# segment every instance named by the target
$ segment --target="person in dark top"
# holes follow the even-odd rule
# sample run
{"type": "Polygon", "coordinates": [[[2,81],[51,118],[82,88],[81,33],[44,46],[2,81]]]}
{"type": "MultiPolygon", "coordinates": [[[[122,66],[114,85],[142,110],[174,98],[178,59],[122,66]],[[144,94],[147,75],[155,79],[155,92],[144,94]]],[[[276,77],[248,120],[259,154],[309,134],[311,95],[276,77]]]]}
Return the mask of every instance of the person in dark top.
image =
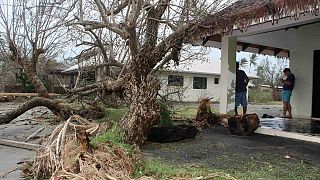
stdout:
{"type": "Polygon", "coordinates": [[[236,62],[236,87],[235,104],[235,114],[238,115],[238,113],[237,109],[240,104],[243,108],[243,114],[246,114],[247,110],[247,88],[249,81],[249,79],[245,72],[243,70],[239,70],[239,62],[236,62]]]}
{"type": "Polygon", "coordinates": [[[283,118],[292,118],[292,112],[291,114],[292,107],[290,103],[291,95],[292,97],[292,92],[294,88],[295,82],[295,77],[293,73],[291,72],[290,68],[285,68],[283,71],[286,77],[283,80],[283,89],[282,93],[283,109],[283,118]],[[287,116],[287,111],[289,114],[289,116],[287,116]]]}

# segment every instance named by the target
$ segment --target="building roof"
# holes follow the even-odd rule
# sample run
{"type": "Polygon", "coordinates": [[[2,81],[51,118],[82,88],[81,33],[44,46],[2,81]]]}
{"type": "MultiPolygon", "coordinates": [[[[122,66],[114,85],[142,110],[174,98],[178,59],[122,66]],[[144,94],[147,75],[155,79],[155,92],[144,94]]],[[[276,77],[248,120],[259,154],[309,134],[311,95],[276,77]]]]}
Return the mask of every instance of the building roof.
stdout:
{"type": "MultiPolygon", "coordinates": [[[[182,64],[178,66],[171,65],[166,69],[161,70],[164,71],[170,71],[187,73],[202,74],[211,75],[215,75],[220,76],[221,68],[221,62],[217,60],[212,60],[204,61],[196,60],[186,64],[182,64]]],[[[92,66],[96,63],[89,60],[90,61],[83,61],[83,62],[70,67],[62,72],[65,73],[72,72],[76,72],[79,68],[79,64],[81,69],[82,68],[86,66],[92,66]]],[[[258,79],[261,78],[257,76],[249,73],[247,73],[248,77],[251,79],[258,79]]]]}
{"type": "Polygon", "coordinates": [[[93,59],[91,59],[82,61],[81,62],[74,65],[62,71],[62,73],[69,73],[76,72],[80,69],[78,68],[82,69],[82,68],[95,66],[96,65],[101,63],[99,62],[97,62],[97,61],[93,59]]]}
{"type": "MultiPolygon", "coordinates": [[[[183,64],[178,66],[174,66],[172,65],[168,68],[161,71],[169,71],[185,73],[201,74],[210,75],[215,75],[220,76],[221,70],[221,62],[217,60],[213,60],[205,61],[195,60],[197,61],[193,61],[189,64],[183,64]]],[[[246,73],[250,79],[259,79],[260,77],[253,74],[247,73],[246,73]]]]}
{"type": "Polygon", "coordinates": [[[301,13],[311,13],[316,15],[319,14],[319,10],[320,0],[238,0],[238,1],[229,6],[221,11],[214,14],[210,15],[201,22],[201,25],[195,33],[199,36],[208,36],[216,34],[226,33],[230,33],[235,27],[241,30],[245,30],[249,26],[258,23],[271,20],[274,22],[279,20],[281,18],[290,16],[295,19],[298,19],[301,13]]]}

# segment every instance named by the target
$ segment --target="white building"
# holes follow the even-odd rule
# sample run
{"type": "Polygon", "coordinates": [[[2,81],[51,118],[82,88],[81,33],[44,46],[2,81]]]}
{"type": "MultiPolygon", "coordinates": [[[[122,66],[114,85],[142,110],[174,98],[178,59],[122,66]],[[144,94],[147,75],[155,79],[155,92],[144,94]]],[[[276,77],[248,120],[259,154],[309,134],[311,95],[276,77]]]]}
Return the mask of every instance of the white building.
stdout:
{"type": "MultiPolygon", "coordinates": [[[[163,95],[169,94],[168,95],[169,100],[177,101],[190,102],[196,102],[200,99],[207,97],[211,98],[213,102],[218,102],[220,97],[220,79],[221,65],[220,61],[216,60],[204,61],[199,61],[194,61],[190,64],[186,65],[180,65],[176,67],[172,66],[166,70],[159,71],[161,82],[161,87],[160,94],[163,95]]],[[[255,79],[259,78],[258,76],[251,74],[246,73],[250,79],[255,79]]]]}
{"type": "Polygon", "coordinates": [[[292,99],[291,103],[293,108],[292,111],[294,117],[311,117],[320,118],[320,34],[320,20],[319,16],[320,8],[320,0],[311,0],[307,1],[301,0],[297,1],[287,0],[251,0],[249,1],[239,1],[219,12],[205,19],[201,27],[205,30],[197,35],[202,39],[194,42],[194,44],[211,47],[221,48],[221,74],[220,113],[232,113],[234,106],[234,90],[232,82],[234,81],[235,77],[236,51],[242,51],[290,58],[290,67],[296,78],[295,87],[293,91],[292,99]]]}

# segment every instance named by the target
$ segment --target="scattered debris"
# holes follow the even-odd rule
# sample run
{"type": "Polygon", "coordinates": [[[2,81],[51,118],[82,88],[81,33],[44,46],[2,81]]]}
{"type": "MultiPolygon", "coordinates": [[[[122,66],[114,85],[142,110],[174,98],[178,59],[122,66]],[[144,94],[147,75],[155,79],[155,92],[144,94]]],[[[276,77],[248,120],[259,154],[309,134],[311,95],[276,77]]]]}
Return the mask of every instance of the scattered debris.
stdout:
{"type": "Polygon", "coordinates": [[[3,145],[19,148],[31,150],[35,150],[39,148],[40,146],[36,144],[34,144],[23,142],[14,141],[12,140],[0,139],[0,145],[3,145]]]}
{"type": "Polygon", "coordinates": [[[213,113],[212,113],[210,105],[210,100],[209,98],[205,98],[200,101],[200,104],[198,108],[196,119],[194,123],[194,124],[196,127],[203,128],[212,127],[218,123],[219,117],[219,116],[213,113]]]}
{"type": "Polygon", "coordinates": [[[24,172],[27,177],[41,178],[64,179],[131,179],[130,175],[133,171],[131,159],[127,157],[123,149],[114,146],[110,143],[101,145],[92,146],[88,137],[93,135],[98,131],[99,125],[95,123],[91,123],[86,119],[80,116],[74,115],[69,118],[65,123],[58,125],[46,142],[41,148],[37,150],[36,157],[31,169],[29,171],[25,170],[24,172]]]}
{"type": "Polygon", "coordinates": [[[0,173],[0,178],[4,178],[11,173],[20,169],[21,168],[17,167],[13,169],[8,171],[1,174],[0,173]]]}
{"type": "Polygon", "coordinates": [[[0,96],[0,102],[11,102],[15,100],[16,99],[15,96],[0,96]]]}
{"type": "Polygon", "coordinates": [[[283,157],[286,159],[292,159],[291,156],[287,155],[283,157]]]}
{"type": "Polygon", "coordinates": [[[39,129],[26,138],[25,142],[29,141],[31,139],[35,138],[37,135],[38,134],[46,128],[44,127],[43,127],[39,129]]]}
{"type": "Polygon", "coordinates": [[[267,114],[262,114],[264,115],[260,118],[273,118],[275,117],[267,114]]]}
{"type": "Polygon", "coordinates": [[[245,114],[247,115],[243,115],[230,117],[228,121],[229,129],[232,134],[239,135],[252,135],[254,132],[259,126],[260,121],[258,116],[256,115],[258,114],[245,114]]]}

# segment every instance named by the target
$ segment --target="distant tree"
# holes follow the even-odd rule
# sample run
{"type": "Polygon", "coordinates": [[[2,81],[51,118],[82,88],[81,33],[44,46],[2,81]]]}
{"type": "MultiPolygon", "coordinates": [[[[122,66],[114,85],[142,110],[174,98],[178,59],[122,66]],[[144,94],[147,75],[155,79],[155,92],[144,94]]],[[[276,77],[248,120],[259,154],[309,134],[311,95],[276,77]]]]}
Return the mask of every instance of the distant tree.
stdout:
{"type": "Polygon", "coordinates": [[[63,38],[67,31],[67,29],[63,28],[63,21],[67,16],[71,9],[56,7],[60,4],[54,0],[40,0],[36,1],[17,0],[13,1],[8,1],[7,5],[6,3],[0,5],[0,28],[2,31],[0,34],[3,38],[0,42],[0,51],[5,55],[5,59],[19,65],[22,69],[35,88],[40,97],[49,97],[48,92],[38,75],[38,65],[41,63],[45,63],[46,60],[54,57],[61,53],[61,50],[65,43],[65,39],[63,38]]]}
{"type": "Polygon", "coordinates": [[[249,63],[248,61],[249,65],[249,74],[251,71],[252,66],[255,67],[257,66],[257,60],[258,56],[255,54],[251,54],[253,55],[249,56],[249,63]]]}
{"type": "Polygon", "coordinates": [[[257,85],[269,85],[272,89],[278,86],[282,85],[281,81],[283,74],[282,72],[285,67],[288,67],[289,63],[288,64],[288,59],[278,58],[277,57],[276,62],[274,62],[267,57],[263,60],[261,62],[258,66],[257,69],[257,76],[261,77],[260,78],[260,79],[254,81],[254,84],[257,85]]]}
{"type": "Polygon", "coordinates": [[[248,60],[245,58],[241,58],[239,63],[240,67],[244,68],[248,66],[248,60]]]}

